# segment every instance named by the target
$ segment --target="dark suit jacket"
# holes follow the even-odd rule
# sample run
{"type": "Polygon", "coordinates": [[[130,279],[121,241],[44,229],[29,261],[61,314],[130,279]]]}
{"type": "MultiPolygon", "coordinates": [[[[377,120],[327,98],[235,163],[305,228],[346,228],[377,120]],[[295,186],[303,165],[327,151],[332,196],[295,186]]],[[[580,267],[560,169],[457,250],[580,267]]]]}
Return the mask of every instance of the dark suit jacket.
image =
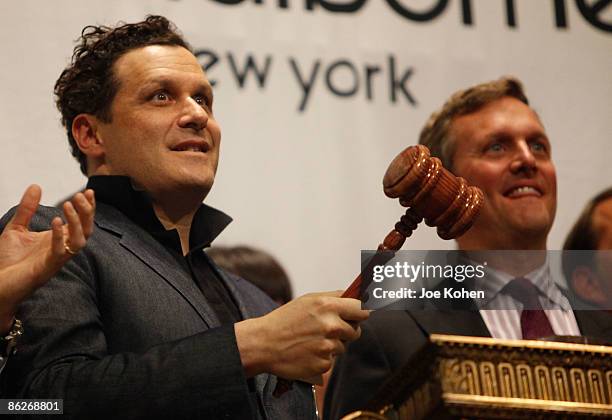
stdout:
{"type": "MultiPolygon", "coordinates": [[[[63,267],[61,271],[21,306],[19,316],[24,321],[25,333],[16,358],[10,360],[2,380],[11,395],[26,398],[63,398],[66,418],[84,419],[103,418],[241,419],[258,418],[263,410],[265,417],[275,419],[314,419],[314,405],[311,388],[299,383],[280,398],[271,396],[276,384],[275,376],[264,374],[256,376],[254,390],[250,390],[244,375],[232,325],[220,326],[205,297],[190,276],[178,266],[173,256],[156,240],[113,207],[98,203],[94,232],[84,249],[63,267]]],[[[219,272],[244,318],[261,316],[275,307],[272,301],[247,281],[219,272]]],[[[57,209],[41,207],[31,223],[32,230],[48,229],[51,219],[60,213],[57,209]]],[[[12,211],[0,223],[3,229],[12,211]]]]}
{"type": "MultiPolygon", "coordinates": [[[[361,338],[348,346],[347,353],[339,357],[336,361],[326,394],[324,414],[324,419],[338,419],[351,412],[363,408],[385,381],[410,361],[417,352],[425,346],[430,334],[447,334],[490,337],[489,332],[482,318],[477,310],[432,310],[407,311],[403,310],[382,310],[374,312],[367,321],[361,324],[362,332],[361,338]]],[[[612,315],[599,311],[574,311],[576,319],[582,335],[612,340],[612,315]]]]}

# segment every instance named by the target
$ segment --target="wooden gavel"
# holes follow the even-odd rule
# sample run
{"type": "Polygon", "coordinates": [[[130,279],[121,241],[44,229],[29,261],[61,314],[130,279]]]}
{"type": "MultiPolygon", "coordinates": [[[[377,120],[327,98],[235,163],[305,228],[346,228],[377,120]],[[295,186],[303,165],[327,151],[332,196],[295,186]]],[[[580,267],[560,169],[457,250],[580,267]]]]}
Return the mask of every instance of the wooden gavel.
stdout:
{"type": "MultiPolygon", "coordinates": [[[[483,203],[483,194],[480,189],[467,185],[465,179],[457,177],[444,168],[439,159],[430,157],[429,149],[421,145],[409,147],[399,154],[390,164],[383,179],[384,193],[391,198],[399,198],[402,205],[409,208],[392,230],[378,247],[378,252],[369,262],[367,266],[341,296],[362,299],[362,291],[366,289],[371,280],[363,280],[362,274],[370,272],[375,264],[384,264],[394,257],[394,251],[398,251],[423,219],[428,226],[437,226],[437,234],[444,239],[451,239],[461,235],[470,228],[483,203]]],[[[291,387],[290,382],[279,377],[274,395],[278,397],[291,387]]]]}
{"type": "Polygon", "coordinates": [[[361,275],[370,271],[375,264],[382,265],[389,261],[402,246],[423,219],[428,226],[436,226],[438,235],[446,240],[460,236],[470,228],[484,202],[484,195],[479,188],[467,185],[465,179],[457,177],[443,167],[439,158],[430,157],[429,149],[422,145],[407,147],[390,164],[383,178],[384,193],[391,198],[399,198],[400,204],[408,209],[377,249],[379,251],[364,270],[353,282],[342,296],[360,299],[370,280],[365,284],[361,275]]]}

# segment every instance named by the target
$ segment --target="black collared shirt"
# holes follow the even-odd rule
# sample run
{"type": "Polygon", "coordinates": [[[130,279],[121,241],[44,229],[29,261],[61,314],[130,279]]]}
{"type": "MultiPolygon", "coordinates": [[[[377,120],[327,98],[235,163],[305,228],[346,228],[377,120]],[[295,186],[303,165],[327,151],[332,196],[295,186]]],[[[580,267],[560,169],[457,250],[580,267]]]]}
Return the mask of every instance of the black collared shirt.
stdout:
{"type": "Polygon", "coordinates": [[[97,201],[113,206],[120,211],[136,224],[149,233],[169,251],[183,269],[191,276],[202,292],[222,325],[230,324],[243,320],[238,307],[224,283],[212,267],[210,261],[203,251],[221,232],[232,220],[228,215],[208,206],[202,204],[196,212],[191,225],[189,251],[187,255],[183,255],[178,230],[166,230],[157,217],[154,211],[151,200],[146,192],[134,190],[130,178],[123,176],[92,176],[86,187],[94,190],[97,201]]]}

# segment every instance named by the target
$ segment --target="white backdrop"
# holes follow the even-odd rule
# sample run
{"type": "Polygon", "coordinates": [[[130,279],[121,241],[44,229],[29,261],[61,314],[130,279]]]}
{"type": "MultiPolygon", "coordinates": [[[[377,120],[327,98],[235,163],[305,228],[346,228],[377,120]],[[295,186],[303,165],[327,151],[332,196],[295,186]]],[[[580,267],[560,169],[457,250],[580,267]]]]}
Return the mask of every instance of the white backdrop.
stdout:
{"type": "MultiPolygon", "coordinates": [[[[540,113],[551,139],[558,173],[559,201],[557,217],[548,247],[558,250],[568,229],[587,199],[612,183],[610,143],[612,132],[612,5],[605,1],[521,0],[514,1],[514,26],[509,25],[506,0],[261,0],[235,0],[233,5],[214,0],[46,1],[0,2],[2,52],[0,122],[2,127],[0,163],[0,208],[3,212],[16,203],[27,184],[38,183],[44,188],[43,202],[52,204],[83,186],[86,181],[72,157],[51,94],[55,80],[68,61],[73,44],[84,25],[139,21],[148,13],[163,14],[175,22],[196,50],[207,51],[200,56],[203,65],[210,65],[213,55],[218,61],[209,67],[208,77],[215,81],[216,116],[223,128],[221,163],[215,185],[206,202],[231,214],[235,220],[217,243],[257,245],[275,254],[288,269],[298,294],[310,291],[345,287],[359,270],[360,250],[375,248],[402,213],[402,208],[382,194],[381,179],[391,159],[406,146],[415,143],[424,120],[455,90],[509,73],[522,79],[534,108],[540,113]],[[250,72],[241,87],[239,79],[249,56],[261,71],[269,61],[263,84],[250,72]],[[438,5],[441,13],[422,23],[401,15],[402,9],[422,14],[438,5]],[[355,13],[331,12],[334,5],[355,6],[355,13]],[[298,80],[313,84],[300,111],[305,95],[298,80]],[[463,5],[471,8],[471,24],[464,23],[463,5]],[[397,83],[392,90],[392,70],[397,83]]],[[[424,226],[406,243],[406,249],[446,249],[455,245],[437,238],[433,229],[424,226]]]]}

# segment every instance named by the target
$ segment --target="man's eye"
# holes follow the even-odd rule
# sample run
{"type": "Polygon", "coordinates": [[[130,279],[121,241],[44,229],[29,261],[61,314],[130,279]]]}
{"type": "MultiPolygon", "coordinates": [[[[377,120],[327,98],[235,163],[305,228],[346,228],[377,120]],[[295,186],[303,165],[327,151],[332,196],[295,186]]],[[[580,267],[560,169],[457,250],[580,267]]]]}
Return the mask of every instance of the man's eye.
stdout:
{"type": "Polygon", "coordinates": [[[195,102],[202,106],[208,106],[209,104],[209,102],[206,97],[201,95],[198,95],[194,97],[195,102]]]}
{"type": "Polygon", "coordinates": [[[503,150],[503,146],[501,143],[497,142],[490,144],[487,149],[489,151],[498,152],[503,150]]]}
{"type": "Polygon", "coordinates": [[[165,92],[158,92],[154,94],[153,99],[157,101],[167,101],[169,98],[168,94],[165,92]]]}
{"type": "Polygon", "coordinates": [[[547,150],[545,145],[539,142],[532,142],[531,145],[532,150],[539,152],[544,152],[547,150]]]}

